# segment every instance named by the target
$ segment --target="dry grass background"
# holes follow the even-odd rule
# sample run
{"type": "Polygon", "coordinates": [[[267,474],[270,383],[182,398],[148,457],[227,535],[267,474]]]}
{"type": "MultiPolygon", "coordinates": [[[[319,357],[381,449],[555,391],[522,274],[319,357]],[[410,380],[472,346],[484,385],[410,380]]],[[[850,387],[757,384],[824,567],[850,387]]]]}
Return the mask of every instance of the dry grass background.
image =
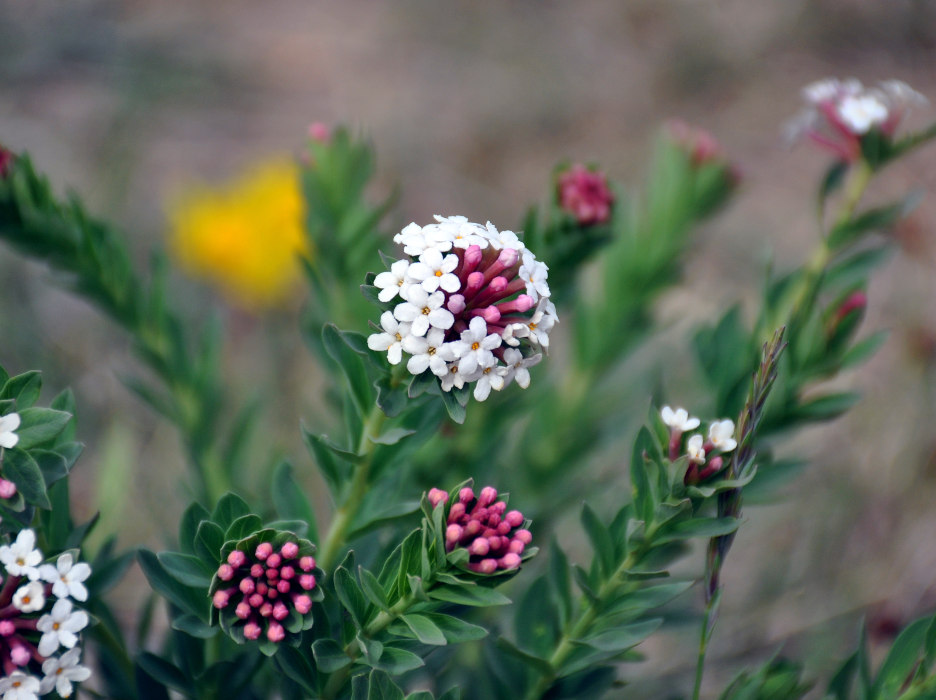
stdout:
{"type": "MultiPolygon", "coordinates": [[[[744,173],[744,188],[733,207],[699,233],[685,282],[660,303],[661,317],[677,325],[662,353],[677,367],[689,361],[681,340],[695,320],[712,318],[726,304],[755,293],[768,252],[780,268],[804,260],[815,237],[810,198],[826,158],[803,146],[790,153],[780,146],[779,127],[797,109],[800,85],[828,75],[903,79],[936,101],[936,3],[929,0],[789,0],[771,3],[736,0],[611,0],[479,2],[377,2],[81,0],[0,0],[0,140],[15,150],[27,149],[60,187],[71,187],[129,232],[140,261],[163,239],[165,198],[192,179],[223,179],[261,156],[296,150],[310,121],[345,122],[371,137],[378,149],[380,191],[402,185],[398,222],[424,221],[435,213],[458,213],[511,228],[530,202],[541,197],[557,159],[597,161],[616,178],[639,184],[654,132],[665,118],[678,116],[712,130],[744,173]]],[[[869,365],[838,383],[862,390],[867,398],[845,420],[793,437],[792,451],[810,454],[814,463],[776,507],[750,509],[724,579],[727,592],[714,655],[730,659],[709,677],[713,690],[751,652],[763,658],[782,643],[819,671],[840,655],[862,609],[904,620],[934,606],[936,440],[933,378],[936,355],[936,149],[931,147],[888,171],[874,199],[920,187],[925,201],[899,233],[903,251],[875,278],[865,329],[892,328],[892,340],[869,365]]],[[[174,528],[184,467],[174,434],[126,392],[117,377],[136,370],[125,340],[92,310],[50,285],[47,272],[0,250],[0,353],[9,370],[43,367],[50,387],[72,386],[78,394],[81,436],[88,445],[75,480],[76,508],[87,514],[106,503],[106,525],[120,530],[123,544],[161,544],[160,533],[174,528]]],[[[235,382],[264,382],[258,361],[278,342],[308,403],[317,384],[287,319],[261,324],[231,312],[229,370],[235,382]]],[[[686,672],[678,642],[670,639],[651,648],[656,660],[640,696],[658,697],[686,672]]],[[[126,614],[132,614],[134,579],[124,589],[126,614]]],[[[284,416],[283,435],[294,441],[294,417],[284,416]]]]}

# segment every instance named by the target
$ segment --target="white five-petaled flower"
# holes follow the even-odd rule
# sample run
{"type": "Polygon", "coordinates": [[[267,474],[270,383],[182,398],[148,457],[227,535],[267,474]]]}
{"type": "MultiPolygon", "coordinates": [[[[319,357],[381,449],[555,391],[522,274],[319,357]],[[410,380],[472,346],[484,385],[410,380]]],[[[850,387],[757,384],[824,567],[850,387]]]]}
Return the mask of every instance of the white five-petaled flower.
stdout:
{"type": "Polygon", "coordinates": [[[687,453],[690,461],[700,465],[705,463],[706,456],[703,444],[704,440],[702,434],[696,434],[691,436],[687,442],[687,453]]]}
{"type": "Polygon", "coordinates": [[[71,552],[65,552],[57,560],[56,565],[46,564],[41,566],[39,570],[41,579],[53,584],[52,593],[58,598],[71,597],[79,601],[87,601],[88,593],[83,583],[91,573],[91,567],[85,562],[74,563],[71,552]]]}
{"type": "Polygon", "coordinates": [[[7,448],[12,448],[18,443],[19,437],[15,432],[19,427],[21,423],[21,419],[18,413],[13,412],[0,417],[0,447],[7,448]]]}
{"type": "Polygon", "coordinates": [[[374,280],[374,285],[382,290],[378,293],[378,299],[382,302],[388,302],[398,295],[402,298],[403,292],[409,281],[407,277],[407,272],[410,266],[410,262],[406,260],[399,260],[392,263],[389,271],[385,271],[377,274],[374,280]]]}
{"type": "Polygon", "coordinates": [[[440,291],[436,291],[430,294],[419,285],[411,285],[406,294],[407,301],[396,306],[393,312],[394,317],[401,321],[411,323],[410,334],[417,336],[425,336],[430,327],[446,330],[454,324],[454,317],[452,313],[442,306],[445,300],[444,294],[440,291]]]}
{"type": "Polygon", "coordinates": [[[31,580],[35,580],[40,575],[37,567],[41,562],[43,557],[40,551],[35,548],[35,532],[30,529],[23,529],[17,536],[16,540],[10,545],[0,546],[0,561],[4,566],[9,574],[15,576],[26,576],[31,580]]]}
{"type": "Polygon", "coordinates": [[[80,656],[80,648],[75,647],[59,657],[52,657],[43,662],[42,669],[45,676],[41,682],[40,693],[48,693],[54,688],[60,697],[65,698],[70,697],[73,691],[73,683],[82,682],[91,677],[91,670],[79,664],[80,656]]]}
{"type": "Polygon", "coordinates": [[[44,585],[38,581],[32,581],[27,584],[20,587],[13,596],[13,605],[19,610],[26,613],[33,612],[40,610],[44,607],[46,601],[44,593],[44,585]]]}
{"type": "Polygon", "coordinates": [[[83,610],[73,611],[71,601],[65,597],[57,601],[49,614],[40,617],[37,623],[37,630],[43,633],[38,644],[38,651],[43,656],[49,657],[61,646],[69,649],[75,646],[78,639],[77,633],[88,625],[89,618],[83,610]]]}
{"type": "Polygon", "coordinates": [[[487,325],[483,318],[476,316],[471,321],[467,330],[463,331],[459,340],[452,343],[452,351],[458,356],[459,372],[466,376],[473,374],[478,367],[484,368],[489,366],[489,362],[493,355],[492,351],[501,345],[501,336],[495,333],[487,334],[487,325]]]}
{"type": "Polygon", "coordinates": [[[518,273],[521,279],[523,279],[526,285],[526,293],[533,298],[534,302],[538,301],[542,297],[550,297],[550,291],[547,281],[548,273],[548,268],[544,263],[537,261],[533,255],[528,251],[524,251],[522,258],[522,263],[518,273]]]}
{"type": "Polygon", "coordinates": [[[878,126],[886,122],[889,116],[889,110],[886,104],[876,95],[872,93],[868,93],[861,95],[848,95],[841,99],[837,106],[838,116],[851,132],[857,135],[866,134],[873,126],[878,126]]]}
{"type": "Polygon", "coordinates": [[[732,420],[728,419],[721,421],[717,421],[711,424],[709,428],[709,440],[716,448],[722,452],[728,452],[732,450],[737,446],[737,442],[733,438],[735,426],[732,420]]]}
{"type": "Polygon", "coordinates": [[[381,316],[381,324],[383,332],[370,335],[367,340],[368,347],[372,350],[379,351],[387,351],[389,362],[394,365],[399,364],[402,358],[402,342],[409,335],[411,324],[399,322],[390,311],[385,311],[381,316]]]}
{"type": "Polygon", "coordinates": [[[454,254],[443,255],[439,250],[433,248],[425,251],[419,257],[419,261],[410,265],[408,269],[408,275],[426,291],[431,293],[440,288],[449,293],[453,293],[459,290],[461,286],[461,280],[453,272],[459,264],[458,257],[454,254]]]}
{"type": "Polygon", "coordinates": [[[410,224],[394,237],[394,241],[403,245],[405,254],[419,257],[425,250],[433,248],[445,253],[452,248],[452,241],[446,232],[430,226],[421,227],[414,223],[410,224]]]}
{"type": "Polygon", "coordinates": [[[40,680],[21,671],[14,671],[10,675],[0,679],[0,693],[2,693],[2,700],[37,700],[40,691],[40,680]]]}
{"type": "Polygon", "coordinates": [[[411,374],[416,375],[423,373],[428,367],[434,375],[442,377],[447,371],[446,359],[455,359],[447,355],[444,346],[444,331],[436,328],[431,328],[426,335],[426,337],[408,336],[403,339],[403,349],[411,355],[407,363],[407,369],[411,374]]]}
{"type": "Polygon", "coordinates": [[[535,311],[525,324],[513,324],[512,336],[516,338],[527,338],[547,350],[549,346],[549,335],[556,320],[556,312],[555,305],[548,298],[542,297],[539,301],[535,311]]]}
{"type": "Polygon", "coordinates": [[[524,389],[528,388],[530,381],[529,367],[534,366],[540,362],[543,354],[537,353],[528,357],[524,357],[519,349],[513,348],[507,348],[504,352],[503,359],[507,366],[501,368],[504,378],[505,386],[515,380],[518,385],[524,389]]]}
{"type": "Polygon", "coordinates": [[[682,408],[672,409],[670,406],[666,405],[661,408],[661,416],[664,423],[674,431],[685,432],[697,428],[700,424],[700,419],[696,417],[690,417],[687,410],[682,408]]]}
{"type": "Polygon", "coordinates": [[[491,354],[490,357],[485,358],[476,371],[479,375],[476,381],[473,394],[476,400],[483,401],[487,399],[492,389],[499,392],[505,385],[505,379],[503,375],[497,371],[498,360],[491,354]]]}

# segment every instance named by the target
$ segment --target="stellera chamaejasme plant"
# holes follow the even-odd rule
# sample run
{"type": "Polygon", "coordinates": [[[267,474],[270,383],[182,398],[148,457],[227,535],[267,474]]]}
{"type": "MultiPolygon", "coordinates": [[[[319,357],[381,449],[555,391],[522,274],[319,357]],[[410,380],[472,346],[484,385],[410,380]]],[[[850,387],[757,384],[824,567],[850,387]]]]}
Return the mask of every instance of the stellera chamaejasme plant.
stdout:
{"type": "Polygon", "coordinates": [[[721,576],[752,489],[761,497],[793,479],[799,459],[774,457],[773,437],[842,415],[858,396],[829,389],[825,381],[869,358],[885,339],[881,331],[858,339],[871,274],[894,245],[883,233],[909,211],[911,200],[863,209],[864,195],[884,167],[936,137],[936,128],[900,135],[908,113],[926,100],[904,83],[825,79],[804,88],[805,109],[787,128],[789,138],[805,136],[833,157],[818,189],[818,241],[800,267],[768,277],[756,309],[734,308],[697,326],[685,346],[697,366],[697,386],[666,389],[699,401],[692,411],[661,395],[646,413],[647,385],[630,376],[633,350],[661,342],[653,301],[677,282],[697,224],[717,213],[736,193],[740,177],[724,146],[703,129],[673,120],[662,130],[644,188],[625,188],[593,164],[562,162],[552,174],[544,203],[531,208],[516,232],[454,215],[398,227],[387,222],[394,201],[369,202],[374,149],[344,129],[313,125],[304,154],[276,180],[283,207],[214,198],[181,215],[171,240],[195,275],[207,270],[232,290],[265,290],[280,302],[288,287],[265,286],[278,263],[258,248],[237,251],[242,268],[211,257],[212,246],[232,245],[216,222],[235,221],[263,232],[280,221],[312,297],[297,324],[328,385],[320,387],[327,410],[306,417],[301,430],[308,458],[249,437],[299,403],[283,390],[276,412],[241,403],[237,382],[223,376],[223,327],[201,320],[174,297],[169,258],[158,257],[149,275],[139,273],[123,234],[86,212],[78,198],[59,199],[28,157],[0,147],[0,237],[19,252],[50,264],[68,286],[118,324],[150,374],[125,384],[180,431],[192,497],[165,549],[118,551],[113,532],[87,539],[100,521],[75,522],[70,509],[69,476],[80,454],[70,391],[38,406],[42,378],[37,371],[0,375],[0,700],[85,695],[120,699],[227,698],[411,699],[460,698],[720,697],[725,700],[814,697],[837,700],[936,697],[936,617],[924,609],[873,665],[864,641],[827,680],[791,659],[773,656],[718,689],[705,670],[726,587],[721,576]],[[686,669],[651,685],[635,667],[644,641],[662,629],[691,637],[686,669]],[[153,592],[136,619],[118,618],[106,593],[136,561],[153,592]],[[620,426],[643,422],[628,450],[620,426]],[[580,533],[569,527],[571,508],[579,509],[580,533]]]}

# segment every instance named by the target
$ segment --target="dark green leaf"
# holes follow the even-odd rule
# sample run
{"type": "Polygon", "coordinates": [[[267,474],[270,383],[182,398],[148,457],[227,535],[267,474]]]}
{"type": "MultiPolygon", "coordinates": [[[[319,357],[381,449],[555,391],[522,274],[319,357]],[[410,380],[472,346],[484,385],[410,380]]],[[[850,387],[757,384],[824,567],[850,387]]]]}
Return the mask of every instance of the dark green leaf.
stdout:
{"type": "Polygon", "coordinates": [[[324,438],[306,431],[303,427],[302,432],[304,441],[314,457],[317,465],[325,480],[333,497],[337,500],[342,491],[342,488],[349,475],[349,470],[346,464],[339,462],[335,457],[331,448],[324,438]]]}
{"type": "Polygon", "coordinates": [[[932,621],[932,617],[926,617],[914,621],[903,630],[894,642],[887,656],[881,665],[873,687],[875,697],[888,698],[897,696],[899,690],[905,683],[923,655],[927,632],[932,621]]]}
{"type": "Polygon", "coordinates": [[[393,675],[399,675],[414,670],[423,666],[424,662],[421,658],[412,652],[402,649],[389,646],[385,646],[378,662],[374,664],[375,667],[383,670],[393,675]]]}
{"type": "Polygon", "coordinates": [[[376,606],[381,610],[385,611],[389,609],[389,604],[386,593],[373,573],[359,566],[358,571],[361,584],[361,588],[372,604],[376,606]]]}
{"type": "Polygon", "coordinates": [[[459,587],[447,585],[433,587],[428,594],[430,598],[463,605],[485,607],[509,604],[510,600],[496,590],[479,586],[469,586],[459,587]]]}
{"type": "Polygon", "coordinates": [[[464,621],[459,618],[440,613],[422,613],[421,615],[431,621],[443,634],[449,643],[455,644],[482,639],[489,633],[482,627],[464,621]]]}
{"type": "Polygon", "coordinates": [[[908,203],[901,202],[892,205],[869,210],[833,228],[828,237],[827,242],[830,249],[834,250],[849,244],[872,232],[888,228],[894,224],[912,208],[908,203]]]}
{"type": "Polygon", "coordinates": [[[315,684],[316,671],[308,661],[305,655],[298,649],[285,645],[280,645],[281,647],[274,658],[277,665],[287,677],[300,685],[306,693],[312,696],[317,695],[315,684]]]}
{"type": "Polygon", "coordinates": [[[438,646],[447,644],[447,640],[443,632],[434,623],[431,619],[426,616],[415,614],[406,614],[401,617],[402,620],[422,643],[429,645],[434,645],[438,646]]]}
{"type": "Polygon", "coordinates": [[[196,616],[190,614],[186,614],[174,618],[171,622],[171,627],[174,629],[200,639],[209,639],[215,636],[220,628],[211,626],[205,623],[196,616]]]}
{"type": "Polygon", "coordinates": [[[591,543],[596,557],[606,577],[610,577],[615,569],[615,554],[614,545],[607,529],[587,503],[584,503],[581,513],[581,521],[585,531],[591,543]]]}
{"type": "Polygon", "coordinates": [[[0,393],[0,400],[13,399],[16,403],[18,412],[33,405],[37,399],[38,400],[41,388],[41,374],[37,371],[28,371],[28,372],[12,377],[5,383],[0,393]]]}
{"type": "Polygon", "coordinates": [[[184,611],[193,614],[204,621],[208,619],[210,601],[204,589],[191,587],[179,582],[166,571],[154,553],[145,549],[140,549],[137,553],[137,559],[152,588],[184,611]]]}
{"type": "Polygon", "coordinates": [[[198,557],[216,564],[221,562],[221,550],[224,544],[224,533],[219,525],[209,520],[205,520],[200,523],[196,531],[194,546],[195,553],[198,557]]]}
{"type": "Polygon", "coordinates": [[[331,639],[319,639],[312,644],[312,652],[318,668],[325,673],[333,673],[345,667],[351,663],[351,659],[337,642],[331,639]]]}
{"type": "Polygon", "coordinates": [[[362,676],[355,677],[352,687],[352,700],[404,700],[404,694],[384,670],[374,669],[366,678],[362,676]]]}
{"type": "Polygon", "coordinates": [[[333,580],[336,594],[344,607],[350,614],[357,628],[361,629],[368,620],[368,603],[354,578],[347,569],[342,566],[335,570],[333,580]]]}
{"type": "Polygon", "coordinates": [[[326,324],[322,333],[322,340],[327,353],[336,363],[346,379],[355,406],[360,416],[366,416],[374,402],[372,388],[369,383],[363,360],[359,354],[347,342],[344,334],[333,324],[326,324]]]}
{"type": "Polygon", "coordinates": [[[456,395],[452,391],[448,392],[443,391],[441,394],[443,404],[450,418],[458,424],[464,423],[467,414],[465,406],[459,402],[456,395]]]}
{"type": "Polygon", "coordinates": [[[846,412],[860,400],[860,394],[848,392],[830,394],[813,399],[802,404],[795,409],[795,418],[799,420],[812,421],[830,420],[839,416],[846,412]]]}
{"type": "Polygon", "coordinates": [[[20,449],[28,450],[51,440],[61,433],[72,418],[70,414],[62,411],[46,408],[33,407],[20,410],[21,424],[17,431],[19,438],[17,445],[20,449]]]}
{"type": "Polygon", "coordinates": [[[188,697],[195,697],[195,689],[190,679],[186,677],[180,669],[162,658],[145,651],[137,655],[137,662],[144,671],[160,683],[167,687],[177,691],[188,697]]]}
{"type": "Polygon", "coordinates": [[[568,623],[572,613],[572,603],[571,576],[567,557],[558,544],[557,540],[553,537],[550,544],[549,567],[550,574],[548,578],[550,586],[551,597],[559,613],[560,622],[563,627],[568,623]]]}
{"type": "Polygon", "coordinates": [[[638,644],[655,632],[662,624],[663,618],[654,618],[649,620],[622,626],[595,634],[579,640],[573,640],[577,643],[583,644],[602,651],[608,651],[619,652],[624,651],[638,644]]]}
{"type": "Polygon", "coordinates": [[[233,493],[229,492],[221,497],[214,509],[210,519],[220,526],[222,530],[226,530],[237,519],[250,513],[250,507],[241,497],[233,493]]]}
{"type": "Polygon", "coordinates": [[[554,672],[548,661],[521,649],[505,638],[502,637],[497,639],[496,643],[498,648],[529,666],[541,675],[552,676],[554,672]]]}
{"type": "Polygon", "coordinates": [[[889,337],[889,331],[883,330],[877,332],[866,338],[858,342],[847,351],[842,357],[840,363],[841,368],[844,369],[858,365],[862,363],[874,355],[889,337]]]}
{"type": "Polygon", "coordinates": [[[185,511],[182,516],[180,523],[179,536],[179,547],[184,553],[191,554],[195,553],[194,543],[198,527],[202,521],[209,519],[209,512],[200,504],[194,501],[185,511]]]}
{"type": "Polygon", "coordinates": [[[408,436],[413,434],[417,431],[398,427],[387,429],[377,437],[371,437],[370,439],[373,443],[385,445],[393,445],[408,436]]]}
{"type": "Polygon", "coordinates": [[[165,571],[178,581],[188,586],[207,588],[210,584],[214,571],[207,567],[200,558],[196,556],[173,552],[160,552],[157,556],[165,571]]]}
{"type": "Polygon", "coordinates": [[[737,518],[729,517],[721,518],[696,518],[680,521],[668,527],[665,532],[654,541],[659,545],[670,541],[700,537],[709,538],[730,534],[738,529],[740,522],[737,518]]]}
{"type": "Polygon", "coordinates": [[[308,536],[310,540],[317,542],[319,540],[313,508],[300,487],[292,475],[292,467],[288,462],[284,461],[279,463],[274,471],[271,492],[273,504],[280,518],[300,520],[308,524],[308,536]]]}
{"type": "Polygon", "coordinates": [[[18,490],[29,504],[50,510],[51,504],[48,498],[45,482],[40,467],[30,454],[18,448],[5,450],[3,465],[4,476],[15,484],[18,490]]]}
{"type": "Polygon", "coordinates": [[[260,530],[263,526],[263,522],[259,516],[252,514],[247,514],[235,519],[227,529],[224,535],[225,541],[235,541],[243,539],[260,530]]]}

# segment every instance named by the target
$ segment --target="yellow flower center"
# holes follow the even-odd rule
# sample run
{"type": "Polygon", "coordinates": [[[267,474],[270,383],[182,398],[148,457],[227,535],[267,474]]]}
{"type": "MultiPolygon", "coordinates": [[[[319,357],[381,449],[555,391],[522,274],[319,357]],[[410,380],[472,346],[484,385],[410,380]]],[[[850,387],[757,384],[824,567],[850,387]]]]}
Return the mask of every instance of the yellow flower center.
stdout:
{"type": "Polygon", "coordinates": [[[431,356],[435,354],[436,352],[436,348],[432,347],[429,347],[427,354],[431,356]]]}
{"type": "Polygon", "coordinates": [[[28,605],[31,601],[31,597],[27,595],[22,598],[22,601],[23,605],[28,605]]]}
{"type": "Polygon", "coordinates": [[[57,630],[56,631],[60,629],[60,623],[56,622],[54,622],[52,626],[53,630],[57,630]]]}
{"type": "Polygon", "coordinates": [[[528,324],[528,326],[530,330],[534,330],[537,328],[537,324],[532,322],[528,324]]]}
{"type": "Polygon", "coordinates": [[[424,307],[422,310],[422,314],[425,315],[429,315],[431,311],[429,307],[424,307]]]}
{"type": "Polygon", "coordinates": [[[402,341],[402,339],[401,334],[397,333],[395,335],[397,341],[402,341]]]}
{"type": "Polygon", "coordinates": [[[471,350],[478,350],[480,346],[480,343],[476,342],[474,342],[471,347],[471,350]]]}
{"type": "Polygon", "coordinates": [[[437,277],[441,277],[443,274],[444,273],[440,270],[438,270],[435,272],[435,276],[437,277]]]}

